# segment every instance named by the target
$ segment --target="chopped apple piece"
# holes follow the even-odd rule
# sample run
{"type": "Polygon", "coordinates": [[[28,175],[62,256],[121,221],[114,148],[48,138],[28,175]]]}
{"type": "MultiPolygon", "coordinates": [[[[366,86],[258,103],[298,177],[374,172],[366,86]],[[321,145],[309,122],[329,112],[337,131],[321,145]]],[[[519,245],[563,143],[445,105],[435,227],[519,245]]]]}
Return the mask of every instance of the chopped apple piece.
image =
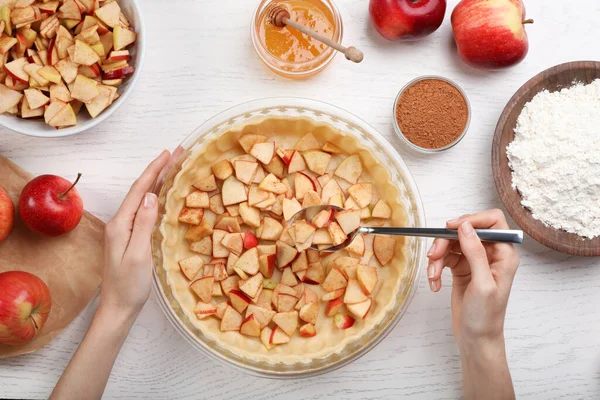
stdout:
{"type": "Polygon", "coordinates": [[[256,248],[252,248],[243,253],[236,262],[235,267],[239,268],[245,272],[251,275],[255,275],[259,270],[260,264],[259,266],[259,261],[258,252],[256,248]]]}
{"type": "Polygon", "coordinates": [[[70,104],[65,105],[67,106],[62,107],[58,113],[48,121],[48,125],[58,128],[76,125],[77,121],[77,117],[74,112],[70,104]]]}
{"type": "Polygon", "coordinates": [[[348,157],[343,161],[339,165],[333,174],[347,181],[352,184],[357,184],[358,180],[362,173],[362,167],[359,155],[353,155],[348,157]]]}
{"type": "Polygon", "coordinates": [[[219,215],[224,214],[225,210],[222,199],[222,195],[220,194],[215,194],[209,198],[209,209],[216,214],[219,215]]]}
{"type": "Polygon", "coordinates": [[[94,49],[90,47],[90,45],[80,40],[75,40],[75,47],[72,61],[77,64],[88,66],[98,63],[100,61],[100,57],[94,49]]]}
{"type": "Polygon", "coordinates": [[[366,319],[365,318],[369,311],[371,307],[372,303],[372,300],[373,299],[369,298],[361,303],[349,304],[346,306],[349,312],[350,312],[358,318],[362,319],[366,319]]]}
{"type": "Polygon", "coordinates": [[[78,65],[66,58],[66,59],[61,60],[53,66],[58,70],[58,71],[63,79],[68,84],[72,83],[76,78],[78,74],[78,65]]]}
{"type": "Polygon", "coordinates": [[[311,191],[315,191],[316,189],[315,185],[312,179],[307,175],[301,172],[297,172],[294,179],[295,196],[297,200],[302,200],[307,192],[311,191]]]}
{"type": "Polygon", "coordinates": [[[115,51],[122,50],[136,41],[137,37],[136,33],[129,29],[121,26],[115,26],[113,32],[113,46],[115,51]]]}
{"type": "Polygon", "coordinates": [[[263,276],[259,272],[257,274],[247,280],[247,281],[240,285],[240,290],[251,298],[255,298],[259,292],[262,287],[263,276]]]}
{"type": "Polygon", "coordinates": [[[276,312],[256,305],[251,304],[247,306],[246,317],[251,316],[249,315],[254,315],[255,319],[259,322],[261,328],[268,326],[276,312]]]}
{"type": "Polygon", "coordinates": [[[180,213],[178,219],[181,222],[187,223],[193,225],[198,225],[203,220],[204,210],[200,208],[194,208],[184,207],[180,213]]]}
{"type": "Polygon", "coordinates": [[[224,180],[230,177],[233,173],[233,168],[229,160],[222,160],[211,167],[213,173],[215,177],[221,180],[224,180]]]}
{"type": "Polygon", "coordinates": [[[330,161],[332,156],[330,154],[317,150],[311,150],[303,153],[304,161],[305,159],[306,164],[310,170],[319,175],[325,174],[330,161]]]}
{"type": "Polygon", "coordinates": [[[383,266],[387,265],[393,258],[395,253],[396,240],[394,237],[386,236],[375,236],[373,242],[373,252],[379,263],[383,266]]]}
{"type": "Polygon", "coordinates": [[[331,197],[327,203],[334,206],[343,207],[344,201],[344,197],[342,193],[339,193],[331,197]]]}
{"type": "Polygon", "coordinates": [[[352,254],[359,256],[363,256],[363,255],[365,251],[365,244],[364,237],[361,235],[357,235],[353,241],[346,247],[346,251],[347,251],[352,254]]]}
{"type": "Polygon", "coordinates": [[[23,95],[17,91],[12,90],[0,83],[0,114],[5,112],[9,110],[18,105],[23,97],[23,95]]]}
{"type": "Polygon", "coordinates": [[[360,263],[357,267],[357,277],[362,289],[364,293],[368,295],[372,293],[378,281],[378,274],[376,269],[372,267],[365,265],[360,265],[360,263]]]}
{"type": "Polygon", "coordinates": [[[238,209],[240,216],[245,224],[252,227],[259,227],[261,219],[260,218],[260,211],[254,207],[250,207],[247,202],[239,203],[239,209],[238,209]]]}
{"type": "Polygon", "coordinates": [[[255,317],[253,313],[247,317],[242,323],[240,329],[240,333],[247,336],[254,337],[259,337],[261,332],[260,328],[261,328],[260,324],[255,317]]]}
{"type": "Polygon", "coordinates": [[[289,162],[288,169],[288,174],[290,174],[301,171],[306,170],[307,166],[304,159],[302,155],[299,151],[294,151],[289,162]]]}
{"type": "Polygon", "coordinates": [[[274,175],[279,179],[283,179],[284,176],[285,166],[284,162],[278,157],[273,157],[270,163],[265,165],[264,164],[264,169],[268,172],[274,175]]]}
{"type": "Polygon", "coordinates": [[[296,273],[300,271],[303,271],[308,269],[308,261],[307,257],[306,252],[300,252],[293,262],[292,263],[292,267],[291,265],[292,272],[296,273]]]}
{"type": "Polygon", "coordinates": [[[221,241],[221,245],[225,247],[232,253],[238,256],[240,256],[243,250],[243,237],[241,233],[227,233],[221,241]]]}
{"type": "Polygon", "coordinates": [[[298,301],[299,300],[295,297],[295,293],[294,295],[285,293],[279,293],[277,296],[277,303],[276,307],[279,312],[288,312],[294,309],[294,307],[298,301]]]}
{"type": "Polygon", "coordinates": [[[313,225],[302,220],[299,220],[294,223],[294,229],[295,241],[298,243],[304,243],[312,235],[313,235],[316,229],[313,225]]]}
{"type": "MultiPolygon", "coordinates": [[[[345,235],[348,235],[355,230],[359,228],[360,224],[360,210],[345,210],[343,211],[339,211],[335,213],[335,217],[338,223],[345,235]]],[[[331,236],[333,237],[333,233],[331,236]]],[[[334,242],[335,244],[335,237],[334,242]]]]}
{"type": "Polygon", "coordinates": [[[343,302],[347,304],[353,304],[362,302],[368,299],[364,293],[358,280],[350,278],[348,282],[345,293],[343,302]]]}
{"type": "Polygon", "coordinates": [[[265,177],[260,183],[258,187],[263,190],[269,192],[273,193],[278,194],[286,193],[287,189],[285,186],[274,174],[271,173],[265,177]]]}
{"type": "Polygon", "coordinates": [[[210,192],[218,189],[215,178],[215,174],[212,174],[199,180],[192,185],[195,188],[201,191],[210,192]]]}
{"type": "Polygon", "coordinates": [[[263,328],[260,335],[260,339],[262,343],[267,349],[268,350],[272,349],[275,345],[271,343],[272,332],[273,333],[271,328],[267,327],[263,328]]]}
{"type": "Polygon", "coordinates": [[[327,304],[325,311],[325,315],[329,317],[333,317],[341,308],[344,304],[341,298],[335,298],[337,299],[330,300],[327,304]]]}
{"type": "Polygon", "coordinates": [[[35,109],[31,109],[29,105],[26,97],[25,96],[22,100],[21,105],[21,117],[23,118],[27,118],[38,117],[43,116],[44,112],[44,107],[42,107],[35,109]]]}
{"type": "Polygon", "coordinates": [[[276,220],[270,217],[265,217],[263,220],[263,231],[260,239],[275,241],[279,239],[283,230],[283,226],[276,220]]]}
{"type": "Polygon", "coordinates": [[[347,237],[346,235],[340,226],[337,222],[332,222],[328,227],[328,232],[332,240],[333,245],[338,245],[344,243],[347,237]]]}
{"type": "Polygon", "coordinates": [[[255,207],[264,210],[270,208],[277,202],[277,198],[274,193],[268,192],[267,198],[261,202],[256,204],[255,207]]]}
{"type": "Polygon", "coordinates": [[[310,150],[319,150],[321,146],[312,133],[305,134],[296,144],[294,148],[294,149],[298,151],[303,152],[310,150]]]}
{"type": "Polygon", "coordinates": [[[304,277],[303,282],[310,284],[322,284],[325,280],[323,265],[319,262],[309,264],[308,268],[304,277]]]}
{"type": "Polygon", "coordinates": [[[320,205],[321,201],[320,197],[316,191],[310,190],[306,192],[305,192],[302,204],[302,208],[310,207],[311,206],[316,205],[320,205]]]}
{"type": "Polygon", "coordinates": [[[196,315],[198,319],[203,319],[212,315],[216,315],[217,313],[217,306],[211,303],[198,302],[194,310],[194,314],[196,315]]]}
{"type": "Polygon", "coordinates": [[[283,198],[283,213],[284,219],[285,221],[289,221],[292,217],[294,215],[303,208],[301,206],[300,204],[296,198],[290,199],[285,198],[284,200],[283,198]]]}
{"type": "Polygon", "coordinates": [[[282,275],[279,283],[289,286],[294,286],[298,284],[298,282],[295,276],[290,267],[287,267],[283,269],[282,275]]]}
{"type": "Polygon", "coordinates": [[[273,316],[273,322],[285,332],[286,334],[291,336],[296,330],[298,326],[298,311],[290,311],[288,312],[279,312],[273,316]]]}
{"type": "Polygon", "coordinates": [[[258,246],[258,240],[252,231],[246,231],[244,235],[243,246],[243,248],[248,249],[250,249],[258,246]]]}
{"type": "Polygon", "coordinates": [[[248,197],[248,205],[253,206],[255,206],[260,203],[265,201],[265,200],[269,199],[269,192],[262,190],[255,186],[251,186],[249,190],[248,197]]]}
{"type": "Polygon", "coordinates": [[[222,319],[226,309],[231,306],[226,302],[223,302],[216,305],[216,313],[214,314],[217,318],[222,319]]]}
{"type": "Polygon", "coordinates": [[[250,153],[251,150],[254,145],[258,143],[262,143],[266,141],[266,136],[254,134],[247,134],[242,136],[237,140],[243,149],[246,153],[250,153]]]}
{"type": "Polygon", "coordinates": [[[234,290],[239,289],[239,282],[240,278],[238,276],[234,275],[233,275],[222,281],[221,280],[221,285],[223,292],[226,296],[229,296],[231,291],[234,290]]]}
{"type": "Polygon", "coordinates": [[[241,233],[241,228],[239,222],[237,218],[224,215],[217,217],[215,224],[214,229],[218,229],[226,231],[230,233],[241,233]]]}
{"type": "Polygon", "coordinates": [[[303,325],[299,328],[299,332],[300,336],[305,337],[312,337],[316,336],[317,333],[314,325],[309,323],[303,325]]]}
{"type": "Polygon", "coordinates": [[[190,244],[190,251],[200,254],[207,255],[212,255],[212,241],[210,236],[208,236],[201,239],[199,241],[195,241],[190,244]]]}
{"type": "Polygon", "coordinates": [[[269,164],[272,160],[275,153],[275,142],[263,142],[254,144],[250,152],[250,154],[263,164],[269,164]]]}
{"type": "Polygon", "coordinates": [[[189,194],[186,198],[186,207],[195,208],[208,208],[209,204],[209,198],[208,193],[200,191],[196,191],[189,194]]]}
{"type": "Polygon", "coordinates": [[[330,179],[322,188],[321,195],[321,199],[324,204],[328,204],[329,200],[333,197],[339,194],[342,194],[342,189],[338,183],[335,179],[330,179]]]}
{"type": "Polygon", "coordinates": [[[280,269],[285,267],[291,263],[295,259],[298,252],[295,248],[281,241],[276,242],[277,250],[276,254],[277,264],[280,269]]]}
{"type": "Polygon", "coordinates": [[[236,160],[234,163],[235,174],[237,179],[247,185],[251,184],[259,164],[255,162],[240,160],[236,160]]]}
{"type": "Polygon", "coordinates": [[[361,209],[368,206],[370,204],[372,197],[372,183],[361,182],[354,185],[348,188],[348,192],[353,199],[354,199],[361,209]]]}
{"type": "Polygon", "coordinates": [[[319,307],[318,303],[311,302],[306,304],[300,309],[299,314],[300,319],[304,321],[312,324],[316,324],[318,316],[319,311],[319,307]]]}
{"type": "Polygon", "coordinates": [[[238,331],[240,328],[243,321],[242,315],[232,307],[227,307],[224,312],[221,320],[220,329],[222,332],[229,331],[238,331]]]}
{"type": "Polygon", "coordinates": [[[4,64],[4,69],[8,75],[17,81],[23,83],[27,84],[29,81],[29,76],[25,70],[25,66],[29,65],[26,57],[23,57],[4,64]]]}
{"type": "Polygon", "coordinates": [[[206,276],[191,282],[190,287],[195,294],[205,303],[210,303],[212,299],[212,293],[214,280],[214,276],[206,276]]]}
{"type": "Polygon", "coordinates": [[[391,217],[391,209],[386,202],[381,199],[374,205],[371,215],[373,218],[377,218],[386,219],[391,217]]]}
{"type": "Polygon", "coordinates": [[[333,154],[342,154],[343,152],[341,149],[330,142],[327,142],[323,145],[322,150],[322,151],[327,152],[333,154]]]}
{"type": "Polygon", "coordinates": [[[214,277],[216,282],[220,282],[228,278],[228,274],[224,263],[218,263],[214,265],[214,273],[213,271],[214,277]]]}
{"type": "Polygon", "coordinates": [[[250,298],[244,293],[240,289],[234,289],[229,290],[228,295],[230,299],[232,307],[238,312],[240,313],[244,312],[251,302],[250,298]]]}
{"type": "Polygon", "coordinates": [[[201,257],[194,255],[194,256],[187,258],[178,262],[181,270],[184,275],[188,280],[192,280],[196,275],[200,269],[204,266],[204,261],[201,257]]]}
{"type": "Polygon", "coordinates": [[[94,98],[100,94],[100,92],[96,81],[93,80],[82,75],[78,75],[75,80],[73,88],[71,91],[71,96],[75,99],[79,100],[84,103],[90,103],[94,98]]]}
{"type": "Polygon", "coordinates": [[[311,223],[317,228],[323,228],[328,226],[333,220],[335,215],[334,211],[330,209],[331,210],[323,210],[318,213],[312,220],[311,223]]]}
{"type": "Polygon", "coordinates": [[[329,292],[323,295],[321,298],[322,301],[328,301],[333,300],[339,298],[344,295],[345,291],[345,287],[344,289],[338,289],[331,292],[329,292]]]}
{"type": "Polygon", "coordinates": [[[202,219],[198,225],[191,225],[185,235],[185,239],[195,242],[200,240],[207,236],[212,235],[213,231],[212,227],[208,223],[205,219],[202,219]]]}
{"type": "Polygon", "coordinates": [[[228,249],[221,244],[222,239],[229,233],[223,230],[218,229],[214,229],[213,232],[212,242],[213,246],[212,253],[213,257],[222,258],[228,257],[229,253],[230,253],[228,249]]]}
{"type": "Polygon", "coordinates": [[[289,343],[291,339],[283,330],[283,329],[278,326],[277,326],[272,330],[271,335],[269,341],[270,344],[273,345],[289,343]]]}
{"type": "Polygon", "coordinates": [[[107,4],[95,10],[94,14],[98,18],[105,24],[110,27],[113,28],[117,27],[119,24],[121,9],[116,1],[107,4]]]}
{"type": "Polygon", "coordinates": [[[327,229],[325,228],[321,228],[316,230],[314,235],[312,239],[312,244],[315,245],[332,245],[332,240],[330,235],[327,229]]]}
{"type": "Polygon", "coordinates": [[[335,290],[347,288],[346,287],[348,283],[344,275],[340,270],[340,269],[334,266],[329,273],[326,278],[322,285],[323,289],[329,292],[335,291],[335,290]]]}
{"type": "Polygon", "coordinates": [[[222,199],[225,206],[236,204],[243,202],[247,200],[247,196],[246,191],[244,184],[232,176],[228,176],[223,183],[222,190],[222,199]]]}
{"type": "Polygon", "coordinates": [[[342,313],[337,313],[334,318],[334,321],[336,328],[341,329],[348,329],[354,325],[355,321],[352,317],[346,314],[342,313]]]}

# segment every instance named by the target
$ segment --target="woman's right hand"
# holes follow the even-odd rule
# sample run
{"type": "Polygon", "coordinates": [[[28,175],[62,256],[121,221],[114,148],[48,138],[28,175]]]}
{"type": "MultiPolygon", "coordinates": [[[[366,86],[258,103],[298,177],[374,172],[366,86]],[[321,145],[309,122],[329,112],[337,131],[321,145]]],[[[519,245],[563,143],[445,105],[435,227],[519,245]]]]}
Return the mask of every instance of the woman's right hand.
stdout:
{"type": "Polygon", "coordinates": [[[503,341],[503,331],[506,309],[513,281],[519,262],[519,257],[512,244],[498,243],[482,243],[473,229],[509,229],[503,212],[499,210],[491,210],[471,215],[466,215],[454,220],[448,221],[447,228],[459,230],[459,241],[453,241],[442,239],[435,240],[428,254],[429,259],[428,276],[431,288],[435,292],[440,291],[442,271],[444,267],[450,268],[453,276],[451,304],[454,336],[460,348],[482,341],[489,342],[503,341]]]}

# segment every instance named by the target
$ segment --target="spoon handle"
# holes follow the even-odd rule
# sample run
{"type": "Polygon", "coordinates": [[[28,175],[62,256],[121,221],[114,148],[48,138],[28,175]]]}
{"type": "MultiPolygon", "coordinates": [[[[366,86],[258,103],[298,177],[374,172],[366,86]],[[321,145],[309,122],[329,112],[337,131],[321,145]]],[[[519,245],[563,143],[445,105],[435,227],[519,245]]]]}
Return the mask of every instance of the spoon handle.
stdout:
{"type": "MultiPolygon", "coordinates": [[[[408,228],[386,227],[360,227],[358,233],[365,233],[385,235],[408,236],[442,238],[456,240],[458,239],[458,231],[441,228],[408,228]]],[[[476,233],[482,241],[489,242],[512,243],[519,244],[523,242],[523,231],[519,230],[506,230],[484,229],[475,229],[476,233]]]]}

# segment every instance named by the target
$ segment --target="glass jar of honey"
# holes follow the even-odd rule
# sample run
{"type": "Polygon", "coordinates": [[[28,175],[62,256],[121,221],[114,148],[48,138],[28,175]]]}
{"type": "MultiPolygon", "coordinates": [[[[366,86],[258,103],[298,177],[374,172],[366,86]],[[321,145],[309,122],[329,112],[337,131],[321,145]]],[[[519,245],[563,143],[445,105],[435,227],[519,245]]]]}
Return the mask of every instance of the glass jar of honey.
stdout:
{"type": "Polygon", "coordinates": [[[269,17],[269,12],[275,5],[286,8],[290,15],[291,19],[323,35],[329,37],[341,44],[343,32],[342,22],[340,13],[331,0],[263,0],[257,8],[252,19],[251,33],[254,47],[262,61],[274,72],[287,78],[302,79],[312,76],[323,70],[332,60],[336,54],[335,50],[299,31],[290,26],[278,27],[272,24],[269,17]]]}

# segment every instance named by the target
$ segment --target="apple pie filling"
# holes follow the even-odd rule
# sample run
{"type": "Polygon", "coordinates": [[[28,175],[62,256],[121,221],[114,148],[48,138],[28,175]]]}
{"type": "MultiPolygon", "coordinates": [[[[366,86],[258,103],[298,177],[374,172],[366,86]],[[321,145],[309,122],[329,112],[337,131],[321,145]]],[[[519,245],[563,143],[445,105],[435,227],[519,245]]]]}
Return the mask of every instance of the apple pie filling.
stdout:
{"type": "Polygon", "coordinates": [[[361,225],[401,224],[405,219],[395,191],[386,179],[387,173],[375,158],[351,136],[305,119],[267,119],[226,132],[219,139],[194,149],[184,164],[167,196],[166,213],[162,223],[164,264],[168,282],[190,321],[221,346],[251,359],[287,363],[306,361],[340,351],[346,343],[367,332],[380,321],[384,312],[392,306],[404,272],[404,240],[381,236],[358,235],[346,250],[333,253],[321,253],[317,250],[344,242],[349,234],[361,225]],[[307,220],[299,219],[290,224],[291,217],[306,206],[328,204],[344,207],[343,211],[324,210],[307,220]]]}

